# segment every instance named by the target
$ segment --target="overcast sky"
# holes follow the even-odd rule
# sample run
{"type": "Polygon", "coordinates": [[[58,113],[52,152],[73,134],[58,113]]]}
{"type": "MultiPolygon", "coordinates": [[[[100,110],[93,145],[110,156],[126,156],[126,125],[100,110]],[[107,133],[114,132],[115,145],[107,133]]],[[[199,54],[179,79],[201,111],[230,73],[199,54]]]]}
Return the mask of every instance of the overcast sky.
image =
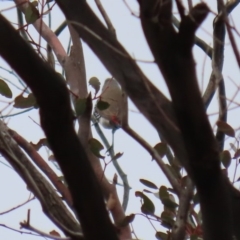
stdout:
{"type": "MultiPolygon", "coordinates": [[[[151,156],[120,129],[115,133],[115,152],[120,152],[124,153],[122,158],[119,159],[119,163],[127,175],[130,184],[132,188],[127,210],[127,214],[134,213],[140,213],[140,199],[135,196],[135,191],[146,188],[139,182],[139,178],[145,178],[153,182],[158,186],[165,185],[170,186],[166,180],[161,170],[157,166],[154,161],[151,161],[151,156]]],[[[137,59],[148,60],[154,60],[148,48],[137,17],[132,16],[122,0],[108,1],[110,0],[101,0],[116,30],[118,39],[131,55],[137,59]]],[[[4,165],[5,161],[1,158],[2,164],[0,164],[0,191],[2,194],[0,208],[0,212],[7,210],[27,200],[30,194],[25,184],[12,169],[4,165]]],[[[40,230],[48,232],[57,228],[44,216],[37,200],[33,200],[32,202],[10,213],[0,216],[0,223],[14,228],[19,229],[19,222],[26,220],[27,214],[27,209],[31,209],[31,224],[40,230]]],[[[33,110],[24,114],[5,119],[11,127],[28,140],[36,143],[39,139],[43,137],[43,132],[35,122],[39,123],[38,111],[33,110]]],[[[148,122],[141,115],[134,105],[129,102],[129,121],[131,127],[153,146],[159,142],[159,138],[156,132],[148,122]]],[[[227,39],[225,49],[226,49],[224,69],[224,76],[227,80],[228,88],[227,93],[230,100],[237,88],[233,82],[239,85],[239,69],[238,69],[228,41],[227,39]]],[[[102,82],[111,75],[107,72],[105,68],[88,47],[83,43],[86,68],[88,79],[95,75],[102,82]]],[[[194,52],[197,65],[197,70],[200,88],[205,89],[211,70],[211,64],[199,48],[194,47],[194,52]]],[[[147,220],[141,216],[137,216],[133,222],[134,229],[139,239],[146,239],[151,240],[155,239],[155,231],[147,220]]],[[[149,63],[139,63],[139,65],[150,80],[168,96],[168,92],[165,84],[155,64],[149,63]]],[[[208,43],[212,45],[212,22],[215,15],[211,13],[197,33],[203,39],[208,43]]],[[[33,240],[39,238],[25,234],[20,234],[0,226],[0,238],[4,239],[33,240]]],[[[62,21],[64,17],[55,6],[52,13],[52,27],[54,31],[62,21]]],[[[2,13],[12,22],[16,22],[16,9],[11,9],[2,13]]],[[[9,79],[17,85],[21,87],[16,78],[4,70],[0,70],[0,76],[9,79]]],[[[69,39],[68,32],[66,29],[60,36],[63,45],[67,48],[69,39]]],[[[156,214],[161,214],[161,204],[155,196],[148,195],[155,202],[156,214]]],[[[106,170],[107,177],[111,179],[116,171],[110,163],[106,170]]],[[[229,114],[229,120],[232,125],[237,127],[236,112],[229,114]]],[[[138,13],[138,8],[137,1],[127,0],[134,12],[138,13]]],[[[11,2],[1,2],[1,9],[5,9],[15,5],[11,2]]],[[[239,8],[234,10],[234,20],[237,25],[240,14],[239,8]]],[[[217,112],[216,100],[210,107],[209,113],[217,112]]],[[[94,0],[89,0],[88,2],[93,8],[96,13],[101,17],[95,5],[94,0]]],[[[35,41],[38,42],[38,33],[37,35],[31,26],[28,30],[33,34],[35,41]]],[[[106,135],[111,143],[111,130],[105,130],[106,135]]],[[[9,85],[15,94],[21,93],[13,85],[9,85]]],[[[48,152],[42,148],[40,152],[47,159],[48,152]]],[[[122,188],[118,186],[119,198],[122,199],[122,188]]],[[[216,119],[216,115],[212,115],[211,120],[213,126],[216,119]]],[[[157,230],[164,230],[159,224],[155,224],[157,230]]],[[[5,115],[13,108],[9,107],[4,113],[5,115]]],[[[0,66],[8,66],[1,60],[0,66]]],[[[43,19],[48,22],[47,14],[43,19]]],[[[94,137],[98,137],[93,128],[94,137]]],[[[11,113],[21,111],[14,109],[11,113]]],[[[2,108],[7,105],[3,101],[2,108]]],[[[7,100],[0,96],[0,100],[7,100]]],[[[238,97],[235,101],[239,101],[238,97]]]]}

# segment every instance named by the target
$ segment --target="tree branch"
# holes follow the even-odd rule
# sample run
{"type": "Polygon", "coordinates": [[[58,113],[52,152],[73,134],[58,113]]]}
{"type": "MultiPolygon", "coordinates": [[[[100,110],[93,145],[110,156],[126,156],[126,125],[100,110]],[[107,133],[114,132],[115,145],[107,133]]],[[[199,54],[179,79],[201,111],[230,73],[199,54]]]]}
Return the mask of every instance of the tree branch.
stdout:
{"type": "Polygon", "coordinates": [[[68,189],[59,179],[55,172],[51,169],[45,161],[38,153],[30,143],[29,143],[22,137],[16,132],[9,128],[8,127],[8,132],[21,148],[23,148],[29,156],[34,162],[46,175],[51,182],[59,192],[67,203],[70,208],[72,207],[72,198],[68,189]]]}
{"type": "Polygon", "coordinates": [[[1,127],[0,136],[0,150],[3,155],[25,182],[29,188],[34,194],[40,202],[42,206],[44,213],[63,231],[66,235],[71,236],[75,239],[81,239],[77,235],[81,233],[81,229],[78,223],[70,213],[66,207],[63,203],[60,197],[57,195],[55,190],[49,183],[37,170],[34,166],[28,159],[22,151],[17,144],[11,137],[8,132],[7,128],[3,122],[0,122],[0,129],[1,127]]]}
{"type": "Polygon", "coordinates": [[[217,145],[210,125],[207,118],[197,82],[195,70],[195,63],[192,54],[192,48],[194,44],[195,31],[205,18],[208,12],[208,8],[204,3],[196,5],[190,12],[188,16],[182,14],[182,20],[180,24],[179,33],[176,33],[171,23],[172,9],[170,0],[157,1],[159,4],[158,18],[154,15],[149,16],[149,12],[153,12],[146,6],[148,1],[140,0],[141,20],[143,29],[151,50],[162,73],[168,86],[172,99],[175,113],[183,138],[184,146],[187,152],[190,170],[189,174],[196,184],[199,195],[203,219],[204,236],[206,240],[215,239],[229,239],[233,237],[232,226],[232,219],[229,193],[223,176],[221,172],[220,164],[217,145]],[[223,214],[220,218],[219,211],[223,214]],[[219,216],[217,220],[215,216],[219,216]]]}
{"type": "MultiPolygon", "coordinates": [[[[87,97],[86,111],[77,119],[79,124],[78,137],[85,149],[89,160],[93,168],[105,197],[106,201],[107,201],[111,195],[115,200],[114,208],[113,206],[110,210],[113,217],[114,222],[119,228],[119,235],[124,238],[131,238],[131,232],[129,226],[120,227],[119,223],[123,221],[125,214],[123,209],[120,203],[118,195],[114,185],[110,184],[106,179],[99,160],[89,149],[88,140],[92,138],[92,134],[90,126],[90,120],[92,108],[92,101],[91,96],[88,96],[86,74],[84,58],[82,46],[81,41],[78,35],[73,27],[69,24],[69,28],[73,44],[70,55],[66,61],[64,66],[66,73],[66,79],[70,86],[70,90],[74,93],[73,100],[75,102],[77,97],[81,99],[85,99],[87,97]]],[[[129,193],[129,188],[125,187],[126,191],[125,195],[129,193]]],[[[129,197],[123,196],[127,199],[129,197]]],[[[126,202],[123,203],[126,204],[126,202]]]]}
{"type": "Polygon", "coordinates": [[[85,1],[71,0],[73,1],[56,0],[62,9],[68,20],[70,20],[73,26],[76,30],[81,38],[90,46],[93,51],[99,58],[108,70],[120,84],[127,94],[137,107],[141,113],[145,116],[156,129],[156,130],[162,134],[171,147],[178,158],[186,168],[187,166],[187,159],[185,150],[182,146],[182,137],[176,125],[175,117],[169,100],[149,81],[129,55],[117,40],[113,38],[109,32],[91,10],[85,1]],[[113,48],[123,53],[119,55],[113,48]],[[97,39],[96,35],[102,37],[97,39]],[[100,40],[104,38],[104,42],[100,40]],[[109,44],[105,44],[106,41],[109,44]],[[113,47],[111,49],[109,45],[113,47]]]}
{"type": "Polygon", "coordinates": [[[40,108],[40,112],[41,124],[46,135],[52,150],[60,166],[68,184],[71,193],[73,198],[73,205],[77,213],[80,220],[84,235],[87,240],[104,239],[117,239],[116,232],[108,216],[99,186],[84,149],[78,139],[73,126],[73,114],[71,109],[68,91],[62,78],[56,73],[45,63],[39,59],[37,55],[2,16],[0,16],[0,33],[3,37],[0,40],[0,54],[27,84],[31,89],[36,98],[38,104],[40,108]]]}

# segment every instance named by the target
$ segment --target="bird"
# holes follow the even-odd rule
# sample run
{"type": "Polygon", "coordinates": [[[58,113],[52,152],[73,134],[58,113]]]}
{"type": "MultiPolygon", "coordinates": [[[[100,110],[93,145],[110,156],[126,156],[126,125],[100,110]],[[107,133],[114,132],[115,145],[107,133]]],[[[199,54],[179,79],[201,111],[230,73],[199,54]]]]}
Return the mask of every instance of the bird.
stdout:
{"type": "Polygon", "coordinates": [[[95,109],[100,118],[100,122],[103,127],[108,129],[112,129],[113,133],[114,132],[121,127],[122,119],[122,102],[123,100],[122,91],[117,81],[113,78],[109,78],[105,80],[97,105],[95,109]],[[97,107],[100,101],[109,104],[107,108],[103,110],[101,110],[97,107]]]}
{"type": "Polygon", "coordinates": [[[122,121],[123,99],[122,88],[121,90],[120,86],[117,81],[113,78],[107,78],[104,83],[100,96],[95,108],[95,114],[94,114],[104,128],[113,130],[112,131],[112,145],[109,147],[108,152],[109,152],[113,151],[114,147],[114,135],[115,131],[121,128],[122,121]],[[107,108],[103,108],[102,111],[99,105],[100,102],[105,103],[107,103],[107,108]]]}

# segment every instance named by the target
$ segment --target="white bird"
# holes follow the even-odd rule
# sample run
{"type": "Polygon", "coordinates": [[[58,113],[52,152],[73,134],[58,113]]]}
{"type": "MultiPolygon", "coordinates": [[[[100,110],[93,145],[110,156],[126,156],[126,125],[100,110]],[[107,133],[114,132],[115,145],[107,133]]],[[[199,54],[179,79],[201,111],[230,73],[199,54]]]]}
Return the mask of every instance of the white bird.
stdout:
{"type": "Polygon", "coordinates": [[[107,78],[109,79],[106,79],[104,84],[102,88],[102,90],[99,101],[106,102],[109,104],[108,108],[103,110],[100,110],[97,106],[95,111],[99,114],[100,118],[100,122],[104,128],[112,129],[114,133],[114,131],[121,127],[122,117],[122,108],[123,98],[122,91],[118,83],[115,79],[111,78],[107,78]]]}

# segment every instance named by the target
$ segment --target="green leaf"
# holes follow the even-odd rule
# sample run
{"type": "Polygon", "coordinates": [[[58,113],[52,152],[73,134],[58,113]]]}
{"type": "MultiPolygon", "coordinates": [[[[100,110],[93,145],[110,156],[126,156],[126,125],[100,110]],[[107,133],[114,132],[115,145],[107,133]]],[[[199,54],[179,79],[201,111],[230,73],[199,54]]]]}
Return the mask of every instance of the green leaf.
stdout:
{"type": "Polygon", "coordinates": [[[190,238],[190,240],[202,240],[204,239],[196,235],[191,235],[190,238]]]}
{"type": "Polygon", "coordinates": [[[174,202],[169,198],[164,198],[161,200],[164,206],[170,209],[174,209],[179,206],[178,205],[178,204],[174,202]]]}
{"type": "Polygon", "coordinates": [[[33,6],[38,7],[38,1],[37,1],[30,2],[33,4],[33,6]]]}
{"type": "Polygon", "coordinates": [[[91,151],[94,155],[100,158],[104,158],[105,157],[100,154],[100,151],[104,149],[103,145],[96,139],[92,138],[90,139],[89,139],[88,143],[91,151]]]}
{"type": "Polygon", "coordinates": [[[121,227],[125,227],[126,226],[130,223],[133,222],[134,218],[135,218],[135,214],[131,214],[127,216],[125,216],[125,217],[121,223],[120,224],[121,227]]]}
{"type": "Polygon", "coordinates": [[[198,223],[199,222],[202,223],[202,213],[200,209],[199,212],[197,214],[198,219],[196,219],[198,223]]]}
{"type": "Polygon", "coordinates": [[[169,194],[167,188],[165,186],[161,186],[159,190],[159,195],[160,199],[164,206],[170,209],[174,209],[173,210],[177,207],[178,207],[178,204],[174,202],[174,198],[173,195],[169,194]]]}
{"type": "Polygon", "coordinates": [[[95,96],[97,94],[100,89],[100,82],[98,78],[96,77],[92,77],[91,79],[90,77],[89,83],[95,90],[95,96]]]}
{"type": "Polygon", "coordinates": [[[116,160],[115,161],[120,158],[122,157],[123,153],[120,153],[120,152],[116,154],[115,155],[112,160],[116,160]]]}
{"type": "Polygon", "coordinates": [[[231,155],[229,151],[227,150],[223,150],[225,151],[222,151],[220,155],[220,159],[225,168],[228,168],[230,166],[231,162],[231,155]]]}
{"type": "Polygon", "coordinates": [[[159,188],[153,183],[149,181],[144,179],[140,179],[140,182],[144,185],[150,188],[157,189],[159,188]]]}
{"type": "Polygon", "coordinates": [[[141,198],[142,198],[143,202],[142,207],[141,205],[141,210],[144,214],[148,214],[150,215],[154,214],[155,210],[155,207],[153,203],[146,195],[139,191],[136,191],[135,194],[135,196],[137,196],[141,198]]]}
{"type": "Polygon", "coordinates": [[[162,221],[162,226],[163,226],[169,229],[173,227],[175,222],[173,218],[173,214],[171,214],[171,213],[167,211],[164,211],[161,213],[161,217],[160,217],[162,221]]]}
{"type": "Polygon", "coordinates": [[[87,100],[86,98],[82,99],[83,98],[80,98],[76,100],[75,104],[74,108],[75,106],[76,117],[77,115],[77,117],[81,115],[85,112],[86,108],[86,104],[87,100]]]}
{"type": "Polygon", "coordinates": [[[155,237],[159,240],[167,240],[168,238],[168,234],[167,234],[163,232],[156,232],[155,237]]]}
{"type": "Polygon", "coordinates": [[[235,159],[239,157],[240,155],[240,149],[236,149],[238,150],[236,151],[233,158],[235,158],[235,159]]]}
{"type": "Polygon", "coordinates": [[[110,104],[107,102],[105,102],[100,100],[96,103],[98,104],[96,105],[99,110],[105,110],[109,108],[110,104]]]}
{"type": "Polygon", "coordinates": [[[219,130],[226,134],[227,135],[231,137],[235,137],[235,132],[234,130],[230,125],[223,121],[219,120],[218,120],[216,124],[218,126],[219,130]]]}
{"type": "Polygon", "coordinates": [[[31,92],[27,97],[23,97],[23,95],[22,94],[16,97],[14,101],[15,101],[14,105],[12,105],[16,108],[21,108],[21,109],[33,107],[37,108],[36,100],[33,94],[31,92]]]}
{"type": "Polygon", "coordinates": [[[149,199],[144,199],[144,202],[142,206],[141,205],[141,209],[142,213],[149,215],[150,215],[154,214],[155,210],[155,207],[151,200],[148,198],[149,199]]]}
{"type": "Polygon", "coordinates": [[[167,144],[165,143],[161,142],[159,143],[154,146],[155,151],[156,150],[157,151],[161,158],[165,156],[168,150],[167,144]]]}
{"type": "Polygon", "coordinates": [[[237,149],[233,143],[229,143],[230,146],[236,153],[237,149]]]}
{"type": "Polygon", "coordinates": [[[161,200],[165,198],[168,198],[169,196],[169,194],[167,190],[167,187],[163,186],[161,186],[159,190],[159,196],[161,200]]]}
{"type": "Polygon", "coordinates": [[[175,157],[174,156],[172,163],[171,161],[171,165],[178,173],[182,168],[182,166],[179,160],[175,157]]]}
{"type": "Polygon", "coordinates": [[[26,9],[25,10],[25,19],[28,24],[31,24],[35,22],[40,16],[39,12],[35,6],[37,4],[29,2],[28,1],[28,5],[26,9]]]}
{"type": "Polygon", "coordinates": [[[198,240],[198,236],[196,235],[191,235],[190,238],[190,240],[198,240]]]}
{"type": "Polygon", "coordinates": [[[11,98],[12,98],[12,92],[8,85],[4,80],[0,79],[0,94],[4,96],[4,97],[11,98]]]}

